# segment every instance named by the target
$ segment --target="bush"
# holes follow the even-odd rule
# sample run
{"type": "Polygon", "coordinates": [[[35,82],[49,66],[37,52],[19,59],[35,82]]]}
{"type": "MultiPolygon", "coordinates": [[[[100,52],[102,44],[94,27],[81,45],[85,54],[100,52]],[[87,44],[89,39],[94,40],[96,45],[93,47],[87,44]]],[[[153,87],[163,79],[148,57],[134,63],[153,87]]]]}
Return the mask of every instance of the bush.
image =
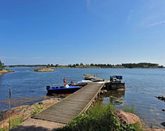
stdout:
{"type": "Polygon", "coordinates": [[[57,129],[57,131],[140,131],[138,126],[136,125],[125,125],[121,123],[115,115],[115,110],[113,106],[111,105],[106,105],[97,104],[97,105],[91,108],[88,112],[81,115],[76,118],[70,123],[68,125],[61,129],[57,129]]]}

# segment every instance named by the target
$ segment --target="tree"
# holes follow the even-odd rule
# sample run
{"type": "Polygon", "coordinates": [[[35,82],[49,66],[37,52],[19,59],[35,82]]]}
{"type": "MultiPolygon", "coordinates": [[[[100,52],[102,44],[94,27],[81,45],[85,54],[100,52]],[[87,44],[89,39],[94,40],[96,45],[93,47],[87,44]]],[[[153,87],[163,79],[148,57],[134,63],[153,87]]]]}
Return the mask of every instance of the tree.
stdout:
{"type": "Polygon", "coordinates": [[[92,63],[89,65],[93,67],[95,65],[92,63]]]}
{"type": "Polygon", "coordinates": [[[74,65],[77,67],[80,65],[78,63],[74,65]]]}
{"type": "Polygon", "coordinates": [[[84,66],[84,64],[82,63],[80,63],[80,66],[84,66]]]}
{"type": "Polygon", "coordinates": [[[1,61],[0,59],[0,69],[1,71],[4,67],[4,65],[1,61]]]}

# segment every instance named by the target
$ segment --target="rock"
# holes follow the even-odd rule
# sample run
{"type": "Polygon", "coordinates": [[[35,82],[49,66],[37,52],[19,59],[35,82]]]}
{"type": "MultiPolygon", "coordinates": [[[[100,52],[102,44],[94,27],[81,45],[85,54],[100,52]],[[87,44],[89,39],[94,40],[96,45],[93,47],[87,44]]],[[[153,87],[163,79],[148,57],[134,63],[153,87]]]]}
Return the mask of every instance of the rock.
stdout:
{"type": "Polygon", "coordinates": [[[101,89],[100,94],[104,94],[107,93],[107,90],[102,90],[101,89]]]}
{"type": "Polygon", "coordinates": [[[0,70],[0,75],[7,74],[5,73],[14,72],[9,70],[4,69],[2,70],[0,70]]]}
{"type": "Polygon", "coordinates": [[[165,131],[165,129],[147,129],[144,131],[165,131]]]}
{"type": "Polygon", "coordinates": [[[41,109],[38,109],[37,107],[37,110],[41,110],[41,111],[46,109],[55,104],[59,102],[60,99],[56,98],[52,98],[44,100],[43,100],[40,102],[36,103],[32,105],[25,105],[13,108],[11,110],[7,111],[4,113],[3,114],[2,118],[3,118],[0,122],[0,129],[3,128],[8,128],[9,124],[9,115],[11,119],[16,118],[21,118],[23,121],[26,120],[31,117],[34,113],[34,112],[36,109],[36,107],[41,106],[41,109]]]}
{"type": "MultiPolygon", "coordinates": [[[[117,110],[116,113],[116,114],[120,121],[124,124],[140,124],[138,125],[142,126],[142,124],[139,117],[132,113],[125,112],[121,110],[117,110]]],[[[165,131],[165,129],[159,128],[160,129],[152,128],[145,128],[144,131],[165,131]]],[[[160,124],[164,126],[165,126],[165,122],[164,122],[162,123],[160,124]]]]}
{"type": "Polygon", "coordinates": [[[137,124],[137,123],[141,125],[142,125],[139,117],[132,113],[121,111],[123,110],[118,110],[117,109],[116,114],[121,122],[124,124],[137,124]]]}
{"type": "Polygon", "coordinates": [[[162,124],[165,128],[165,122],[161,123],[161,126],[162,124]]]}
{"type": "Polygon", "coordinates": [[[165,101],[165,96],[157,96],[159,97],[155,97],[158,98],[160,100],[165,101]]]}

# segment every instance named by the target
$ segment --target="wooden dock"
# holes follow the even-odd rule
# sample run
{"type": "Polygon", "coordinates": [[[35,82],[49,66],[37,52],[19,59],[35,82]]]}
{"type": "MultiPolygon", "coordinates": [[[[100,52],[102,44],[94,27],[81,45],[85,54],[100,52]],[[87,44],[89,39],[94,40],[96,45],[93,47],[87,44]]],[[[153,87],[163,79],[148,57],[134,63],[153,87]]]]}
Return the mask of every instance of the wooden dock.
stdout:
{"type": "Polygon", "coordinates": [[[34,118],[48,121],[60,123],[66,124],[76,117],[77,116],[82,113],[86,111],[91,105],[96,98],[100,91],[104,85],[105,84],[95,83],[89,83],[89,84],[85,86],[76,92],[63,99],[62,101],[56,104],[44,111],[34,117],[34,118]]]}

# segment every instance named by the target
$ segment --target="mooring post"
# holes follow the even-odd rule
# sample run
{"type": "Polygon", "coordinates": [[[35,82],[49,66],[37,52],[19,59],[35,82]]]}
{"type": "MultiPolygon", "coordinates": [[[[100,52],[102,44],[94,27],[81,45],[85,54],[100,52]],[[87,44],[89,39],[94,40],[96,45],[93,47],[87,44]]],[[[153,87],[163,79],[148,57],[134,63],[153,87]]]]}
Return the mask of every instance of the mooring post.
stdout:
{"type": "Polygon", "coordinates": [[[11,105],[11,94],[12,96],[11,88],[9,88],[9,102],[8,100],[9,108],[9,129],[10,131],[11,125],[10,120],[11,122],[10,117],[11,105]]]}

